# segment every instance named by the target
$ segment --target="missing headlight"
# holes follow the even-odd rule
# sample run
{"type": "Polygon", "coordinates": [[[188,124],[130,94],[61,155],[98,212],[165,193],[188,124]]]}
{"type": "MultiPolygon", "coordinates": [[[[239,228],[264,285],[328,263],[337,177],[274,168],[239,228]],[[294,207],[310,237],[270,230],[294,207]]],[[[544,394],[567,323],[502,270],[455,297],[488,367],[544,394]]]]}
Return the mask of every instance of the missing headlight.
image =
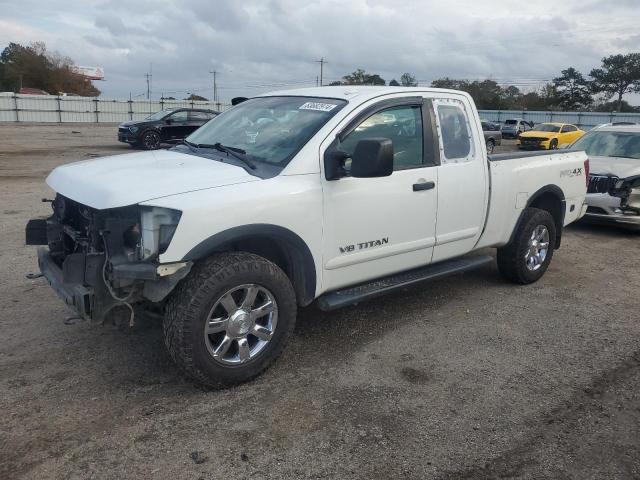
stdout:
{"type": "Polygon", "coordinates": [[[158,207],[141,207],[141,259],[143,260],[162,253],[167,249],[175,232],[181,216],[181,211],[158,207]]]}

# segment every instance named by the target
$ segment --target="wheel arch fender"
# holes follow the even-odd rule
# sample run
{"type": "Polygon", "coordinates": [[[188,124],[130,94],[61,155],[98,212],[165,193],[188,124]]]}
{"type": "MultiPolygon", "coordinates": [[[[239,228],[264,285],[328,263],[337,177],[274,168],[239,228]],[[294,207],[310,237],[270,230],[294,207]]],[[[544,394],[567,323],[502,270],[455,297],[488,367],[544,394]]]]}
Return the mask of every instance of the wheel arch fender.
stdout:
{"type": "Polygon", "coordinates": [[[231,228],[215,234],[207,238],[195,246],[183,257],[183,261],[196,261],[207,257],[215,253],[229,251],[246,251],[263,257],[279,266],[289,278],[295,290],[298,304],[305,307],[314,300],[317,280],[315,263],[312,253],[305,241],[298,235],[285,227],[269,224],[251,224],[231,228]]]}
{"type": "Polygon", "coordinates": [[[509,243],[512,243],[517,231],[521,228],[524,218],[526,208],[537,208],[548,211],[554,218],[556,228],[555,247],[556,249],[560,248],[563,227],[566,210],[566,202],[564,193],[560,187],[553,184],[542,187],[530,196],[525,207],[520,214],[518,219],[509,239],[509,243]]]}

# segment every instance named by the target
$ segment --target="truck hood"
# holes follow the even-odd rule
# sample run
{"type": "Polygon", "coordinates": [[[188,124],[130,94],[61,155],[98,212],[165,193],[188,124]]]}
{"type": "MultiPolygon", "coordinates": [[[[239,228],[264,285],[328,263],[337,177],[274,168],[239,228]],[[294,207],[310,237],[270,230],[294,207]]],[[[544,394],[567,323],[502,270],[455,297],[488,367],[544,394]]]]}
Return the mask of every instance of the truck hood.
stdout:
{"type": "Polygon", "coordinates": [[[106,209],[131,205],[158,198],[192,191],[260,180],[246,172],[243,168],[210,159],[168,150],[158,150],[113,156],[78,162],[57,167],[51,172],[46,181],[53,190],[73,200],[97,209],[106,209]]]}
{"type": "Polygon", "coordinates": [[[590,173],[596,175],[612,175],[621,178],[625,178],[636,175],[640,175],[640,160],[636,159],[613,157],[590,156],[589,159],[590,169],[590,173]]]}

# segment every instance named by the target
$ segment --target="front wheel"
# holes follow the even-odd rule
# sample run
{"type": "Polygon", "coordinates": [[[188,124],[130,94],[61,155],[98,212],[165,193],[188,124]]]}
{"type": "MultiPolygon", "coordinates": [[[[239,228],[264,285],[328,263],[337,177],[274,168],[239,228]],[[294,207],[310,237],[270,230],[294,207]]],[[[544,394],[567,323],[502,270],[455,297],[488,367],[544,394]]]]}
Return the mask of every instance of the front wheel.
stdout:
{"type": "Polygon", "coordinates": [[[552,139],[549,145],[549,150],[557,150],[558,148],[558,143],[557,139],[552,139]]]}
{"type": "Polygon", "coordinates": [[[538,280],[543,276],[551,261],[554,251],[556,235],[556,226],[553,217],[548,211],[535,208],[527,208],[513,239],[507,246],[498,249],[497,254],[498,268],[503,277],[515,283],[524,284],[532,283],[538,280]]]}
{"type": "Polygon", "coordinates": [[[249,253],[227,253],[215,255],[196,266],[172,294],[166,308],[164,323],[165,343],[174,361],[190,376],[201,383],[213,387],[223,387],[247,381],[260,374],[273,363],[282,352],[294,328],[297,310],[295,295],[289,279],[279,267],[263,258],[249,253]]]}
{"type": "Polygon", "coordinates": [[[146,150],[154,150],[160,148],[161,144],[161,138],[158,132],[151,130],[144,133],[141,138],[140,145],[146,150]]]}

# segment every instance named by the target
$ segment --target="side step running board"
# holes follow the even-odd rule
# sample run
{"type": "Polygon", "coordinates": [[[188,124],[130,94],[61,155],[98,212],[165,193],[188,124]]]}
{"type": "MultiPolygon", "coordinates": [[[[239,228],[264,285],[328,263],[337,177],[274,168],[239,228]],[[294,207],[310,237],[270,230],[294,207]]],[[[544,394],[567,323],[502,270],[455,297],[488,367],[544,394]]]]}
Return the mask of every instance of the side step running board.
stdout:
{"type": "Polygon", "coordinates": [[[477,268],[493,262],[493,257],[489,255],[457,258],[407,271],[366,283],[328,293],[318,298],[317,303],[319,308],[324,311],[328,311],[365,301],[422,281],[431,280],[477,268]]]}

